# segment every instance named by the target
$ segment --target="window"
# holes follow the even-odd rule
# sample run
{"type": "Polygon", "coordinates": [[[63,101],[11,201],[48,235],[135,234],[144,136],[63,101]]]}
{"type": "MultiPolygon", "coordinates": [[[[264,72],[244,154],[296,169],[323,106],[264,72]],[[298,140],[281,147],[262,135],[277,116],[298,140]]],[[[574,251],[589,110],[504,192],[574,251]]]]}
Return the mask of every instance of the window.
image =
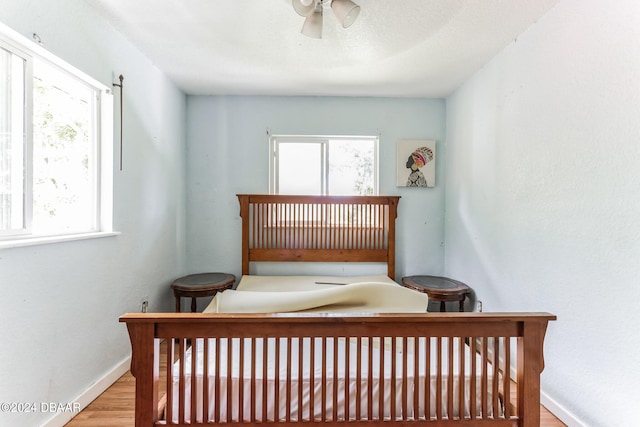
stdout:
{"type": "Polygon", "coordinates": [[[270,137],[270,152],[272,156],[270,166],[270,193],[277,194],[332,195],[378,195],[377,164],[378,138],[373,136],[301,136],[279,135],[270,137]]]}
{"type": "Polygon", "coordinates": [[[110,89],[87,76],[5,27],[0,27],[0,239],[9,240],[111,231],[112,105],[110,89]]]}

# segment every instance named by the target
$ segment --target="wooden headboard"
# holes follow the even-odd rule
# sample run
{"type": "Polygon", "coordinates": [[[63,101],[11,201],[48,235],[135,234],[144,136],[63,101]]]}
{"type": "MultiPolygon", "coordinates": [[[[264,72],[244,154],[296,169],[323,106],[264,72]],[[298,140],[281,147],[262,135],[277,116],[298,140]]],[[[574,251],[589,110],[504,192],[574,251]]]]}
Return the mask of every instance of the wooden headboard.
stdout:
{"type": "Polygon", "coordinates": [[[287,195],[258,195],[238,194],[242,223],[242,274],[248,276],[250,261],[270,262],[298,261],[305,262],[387,262],[387,274],[393,280],[395,273],[395,222],[400,196],[309,196],[287,195]]]}

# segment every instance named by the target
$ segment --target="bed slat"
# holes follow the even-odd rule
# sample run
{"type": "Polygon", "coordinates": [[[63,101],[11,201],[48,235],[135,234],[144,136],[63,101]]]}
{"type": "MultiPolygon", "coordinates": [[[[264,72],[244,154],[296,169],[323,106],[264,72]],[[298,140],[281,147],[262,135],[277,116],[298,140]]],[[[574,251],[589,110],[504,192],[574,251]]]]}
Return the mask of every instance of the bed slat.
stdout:
{"type": "Polygon", "coordinates": [[[376,338],[377,342],[376,353],[378,354],[379,362],[379,368],[378,391],[379,397],[377,418],[379,419],[383,417],[384,411],[384,397],[385,389],[384,385],[385,365],[384,367],[385,359],[385,354],[383,350],[384,349],[385,341],[383,336],[376,338]]]}
{"type": "Polygon", "coordinates": [[[180,338],[180,346],[179,348],[180,360],[183,363],[180,363],[179,376],[178,388],[179,392],[179,411],[180,419],[184,424],[185,420],[185,391],[186,387],[185,374],[186,367],[184,362],[186,359],[186,338],[180,338]]]}
{"type": "Polygon", "coordinates": [[[167,398],[166,415],[167,419],[173,419],[173,390],[174,367],[175,369],[174,362],[175,358],[174,354],[175,348],[175,341],[172,339],[168,341],[168,345],[166,357],[166,365],[167,369],[166,382],[167,398]]]}
{"type": "Polygon", "coordinates": [[[511,355],[510,353],[511,341],[509,337],[505,337],[504,350],[505,351],[504,356],[503,373],[502,371],[503,379],[503,384],[505,403],[504,402],[505,412],[505,418],[510,420],[511,414],[511,403],[510,405],[511,391],[510,389],[511,385],[511,377],[510,373],[511,363],[511,355]]]}
{"type": "MultiPolygon", "coordinates": [[[[476,358],[471,358],[470,361],[471,366],[470,369],[470,378],[469,382],[470,386],[470,415],[472,419],[476,419],[477,407],[477,402],[476,398],[477,388],[477,367],[476,358]]],[[[470,337],[469,342],[469,350],[472,355],[477,353],[477,337],[470,337]]]]}

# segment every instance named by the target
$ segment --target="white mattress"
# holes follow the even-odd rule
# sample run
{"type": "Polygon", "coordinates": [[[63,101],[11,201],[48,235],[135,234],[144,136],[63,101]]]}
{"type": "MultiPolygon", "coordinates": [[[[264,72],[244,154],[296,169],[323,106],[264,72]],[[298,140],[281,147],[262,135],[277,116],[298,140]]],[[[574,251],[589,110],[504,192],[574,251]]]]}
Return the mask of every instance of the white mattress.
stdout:
{"type": "MultiPolygon", "coordinates": [[[[338,419],[344,419],[345,383],[349,388],[349,413],[352,420],[356,414],[355,399],[362,401],[362,419],[367,419],[369,371],[369,365],[372,369],[372,415],[376,420],[380,415],[379,397],[381,381],[384,395],[383,418],[390,419],[391,398],[395,398],[398,418],[402,416],[402,376],[404,359],[400,342],[396,348],[396,352],[392,354],[390,338],[384,344],[384,376],[380,374],[380,355],[374,350],[371,365],[367,360],[367,340],[362,341],[361,394],[357,396],[356,359],[357,340],[338,339],[338,361],[346,360],[346,345],[350,347],[349,379],[345,379],[345,366],[339,362],[336,374],[338,383],[338,419]],[[392,357],[395,353],[397,375],[392,375],[392,357]],[[395,382],[396,394],[391,396],[391,382],[395,382]]],[[[287,364],[287,350],[285,340],[280,343],[280,366],[269,365],[266,374],[268,403],[266,420],[273,421],[275,417],[274,399],[276,384],[279,392],[279,419],[286,413],[287,371],[291,370],[291,420],[309,420],[309,400],[312,377],[314,385],[314,419],[320,419],[322,415],[321,388],[322,370],[322,339],[315,338],[315,368],[312,376],[308,364],[304,364],[302,375],[298,374],[299,340],[293,339],[291,359],[287,364]],[[298,400],[298,388],[301,384],[303,393],[303,401],[300,407],[298,400]],[[279,378],[276,383],[276,370],[279,378]]],[[[407,399],[407,419],[417,419],[434,418],[439,405],[443,417],[458,416],[460,377],[458,373],[459,358],[456,350],[453,362],[453,413],[449,415],[446,405],[449,376],[446,368],[438,382],[435,339],[432,339],[431,358],[428,371],[424,348],[425,341],[420,339],[418,352],[419,366],[416,376],[414,361],[415,353],[413,340],[409,338],[406,358],[407,372],[407,388],[411,391],[418,387],[420,398],[418,407],[414,409],[413,398],[407,399]],[[424,395],[425,383],[430,387],[429,411],[425,411],[426,406],[424,395]],[[442,390],[442,402],[438,403],[435,398],[438,387],[442,390]]],[[[240,421],[238,390],[241,383],[243,388],[243,421],[250,421],[251,407],[251,388],[255,388],[255,412],[260,421],[263,413],[262,400],[264,377],[261,358],[264,340],[256,339],[256,364],[255,380],[251,379],[252,371],[249,361],[251,356],[251,340],[246,339],[244,345],[245,362],[242,377],[239,368],[240,339],[234,339],[232,343],[232,359],[231,376],[227,373],[227,340],[221,340],[219,381],[220,393],[220,420],[227,421],[227,399],[232,398],[231,421],[240,421]],[[232,385],[231,398],[227,393],[228,380],[232,385]]],[[[328,338],[325,352],[327,356],[327,391],[325,417],[332,420],[333,385],[334,381],[333,350],[334,342],[328,338]]],[[[198,400],[196,407],[198,419],[202,417],[203,355],[203,339],[198,339],[196,345],[196,369],[198,400]]],[[[215,396],[215,341],[209,340],[208,396],[215,396]]],[[[181,365],[177,362],[174,366],[173,421],[178,422],[178,390],[181,365]]],[[[185,417],[189,420],[191,404],[190,395],[192,374],[185,373],[183,386],[186,390],[185,405],[185,417]]],[[[481,409],[480,372],[483,368],[480,356],[476,354],[476,380],[477,410],[481,409]]],[[[271,337],[268,341],[268,360],[275,360],[275,339],[271,337]]],[[[302,358],[309,358],[311,339],[304,339],[302,345],[302,358]]],[[[471,378],[464,378],[465,402],[469,399],[471,378]]],[[[469,371],[471,360],[469,349],[465,346],[465,372],[469,371]]],[[[191,368],[192,348],[187,351],[185,366],[191,368]]],[[[208,418],[213,421],[215,412],[214,405],[210,403],[208,418]]],[[[491,401],[492,380],[487,382],[487,398],[491,401]]],[[[443,351],[441,366],[448,366],[447,353],[443,351]]],[[[372,346],[379,349],[380,339],[374,339],[372,346]]],[[[442,348],[446,350],[448,339],[443,338],[442,348]]],[[[469,416],[470,408],[465,406],[465,416],[469,416]]],[[[454,338],[454,348],[458,349],[458,339],[454,338]]],[[[487,365],[487,371],[491,376],[491,365],[487,365]]],[[[489,417],[493,413],[489,405],[489,417]]]]}
{"type": "Polygon", "coordinates": [[[428,295],[401,286],[384,275],[348,277],[328,276],[257,276],[247,275],[242,277],[236,290],[230,290],[217,294],[204,312],[246,313],[297,312],[355,312],[378,313],[425,312],[428,304],[428,295]]]}
{"type": "Polygon", "coordinates": [[[318,290],[318,288],[334,287],[348,284],[368,282],[401,286],[386,275],[346,276],[273,276],[249,275],[243,275],[236,289],[239,291],[255,291],[272,292],[297,291],[318,290]]]}

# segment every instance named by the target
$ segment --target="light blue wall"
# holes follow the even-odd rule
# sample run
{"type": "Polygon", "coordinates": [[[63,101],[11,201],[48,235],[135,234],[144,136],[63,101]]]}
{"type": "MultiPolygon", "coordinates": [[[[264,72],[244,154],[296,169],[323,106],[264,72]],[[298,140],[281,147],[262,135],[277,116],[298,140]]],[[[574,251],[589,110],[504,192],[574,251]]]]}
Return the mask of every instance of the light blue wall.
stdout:
{"type": "MultiPolygon", "coordinates": [[[[168,285],[172,279],[184,271],[185,225],[184,158],[186,98],[163,74],[84,2],[75,0],[0,0],[0,21],[30,39],[33,32],[40,36],[45,48],[108,86],[124,74],[124,171],[114,167],[114,229],[123,233],[116,237],[0,250],[0,335],[2,342],[0,353],[0,402],[72,402],[95,382],[122,362],[131,352],[126,328],[117,318],[126,311],[139,311],[141,299],[149,297],[151,310],[171,311],[173,307],[168,285]]],[[[39,426],[55,414],[39,412],[26,414],[0,413],[0,426],[39,426]]],[[[119,135],[119,124],[115,123],[114,134],[119,135]]],[[[118,158],[117,146],[113,157],[118,158]]],[[[116,91],[115,102],[120,102],[116,91]]]]}
{"type": "Polygon", "coordinates": [[[563,0],[447,99],[446,220],[445,273],[474,285],[487,311],[550,311],[559,317],[549,325],[545,347],[545,369],[542,375],[543,403],[571,426],[638,426],[638,414],[632,402],[640,402],[640,327],[640,285],[640,129],[638,117],[640,110],[640,24],[640,4],[635,0],[604,2],[597,0],[563,0]]]}
{"type": "MultiPolygon", "coordinates": [[[[437,184],[434,189],[396,188],[396,140],[401,139],[435,139],[440,150],[445,137],[445,105],[443,100],[411,99],[318,97],[257,97],[189,96],[187,101],[188,121],[187,179],[188,199],[187,265],[190,272],[221,270],[239,275],[241,271],[239,206],[235,194],[240,193],[268,193],[268,130],[273,134],[380,135],[379,189],[382,195],[400,195],[398,227],[396,276],[421,273],[441,274],[443,266],[443,214],[444,192],[442,164],[443,155],[437,159],[437,184]]],[[[341,264],[332,267],[331,274],[357,274],[358,268],[341,264]]],[[[380,266],[364,266],[364,272],[374,270],[383,274],[387,271],[380,266]]],[[[322,267],[325,273],[327,268],[311,264],[305,266],[307,274],[322,267]]],[[[262,274],[273,274],[268,265],[257,265],[262,274]]],[[[301,271],[290,265],[286,272],[301,271]]],[[[283,272],[281,265],[276,272],[283,272]]]]}

